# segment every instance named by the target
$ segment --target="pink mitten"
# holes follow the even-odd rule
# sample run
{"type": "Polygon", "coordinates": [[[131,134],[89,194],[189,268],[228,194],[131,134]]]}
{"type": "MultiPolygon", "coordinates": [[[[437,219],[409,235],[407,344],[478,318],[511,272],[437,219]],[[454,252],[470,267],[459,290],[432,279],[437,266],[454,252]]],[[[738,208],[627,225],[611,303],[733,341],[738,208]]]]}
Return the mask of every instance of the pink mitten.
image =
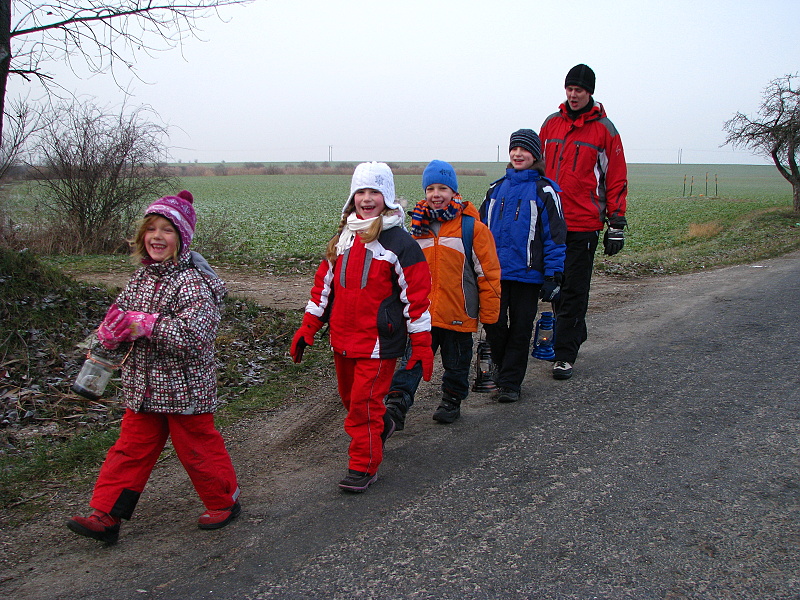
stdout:
{"type": "Polygon", "coordinates": [[[120,310],[117,304],[113,303],[107,312],[103,321],[99,327],[97,333],[98,338],[102,345],[108,349],[115,349],[122,340],[117,338],[114,333],[115,329],[124,315],[124,311],[120,310]]]}
{"type": "Polygon", "coordinates": [[[160,315],[157,312],[152,314],[134,311],[127,311],[114,329],[115,336],[121,341],[135,340],[141,337],[151,337],[154,326],[160,315]]]}

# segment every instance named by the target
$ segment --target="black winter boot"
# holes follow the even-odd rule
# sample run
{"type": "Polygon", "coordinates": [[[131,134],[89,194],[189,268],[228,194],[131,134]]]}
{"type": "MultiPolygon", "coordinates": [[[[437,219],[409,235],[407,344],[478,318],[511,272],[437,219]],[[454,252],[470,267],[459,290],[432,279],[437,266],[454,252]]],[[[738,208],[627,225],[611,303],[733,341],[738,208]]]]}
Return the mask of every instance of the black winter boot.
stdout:
{"type": "Polygon", "coordinates": [[[433,419],[438,422],[444,424],[448,424],[454,422],[460,415],[460,401],[454,397],[444,396],[441,401],[439,406],[433,414],[433,419]]]}
{"type": "Polygon", "coordinates": [[[386,397],[384,401],[386,406],[386,412],[396,426],[393,431],[400,431],[404,429],[404,424],[407,410],[402,393],[398,392],[390,392],[386,397]]]}

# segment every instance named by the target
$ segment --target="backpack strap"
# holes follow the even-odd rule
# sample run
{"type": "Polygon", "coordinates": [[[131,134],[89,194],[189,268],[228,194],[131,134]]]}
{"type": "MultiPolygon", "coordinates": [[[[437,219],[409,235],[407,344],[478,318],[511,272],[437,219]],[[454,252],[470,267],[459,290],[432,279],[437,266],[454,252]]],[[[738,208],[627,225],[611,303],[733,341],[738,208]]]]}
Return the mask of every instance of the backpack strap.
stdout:
{"type": "Polygon", "coordinates": [[[462,242],[467,262],[470,266],[470,270],[474,273],[474,265],[472,255],[472,251],[474,227],[474,217],[462,214],[462,242]]]}

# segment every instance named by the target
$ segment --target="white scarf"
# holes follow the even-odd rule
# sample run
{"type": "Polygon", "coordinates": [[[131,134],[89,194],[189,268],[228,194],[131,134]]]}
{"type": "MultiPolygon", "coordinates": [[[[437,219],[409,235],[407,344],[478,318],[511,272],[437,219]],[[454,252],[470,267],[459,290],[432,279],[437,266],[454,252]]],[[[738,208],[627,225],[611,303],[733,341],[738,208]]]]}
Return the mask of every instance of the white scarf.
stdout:
{"type": "Polygon", "coordinates": [[[336,245],[337,251],[337,255],[341,255],[352,246],[356,234],[361,231],[366,231],[373,223],[376,219],[381,218],[383,222],[383,231],[394,227],[403,225],[403,215],[401,210],[396,210],[388,214],[366,219],[359,219],[355,211],[348,216],[345,226],[340,234],[338,243],[336,245]]]}

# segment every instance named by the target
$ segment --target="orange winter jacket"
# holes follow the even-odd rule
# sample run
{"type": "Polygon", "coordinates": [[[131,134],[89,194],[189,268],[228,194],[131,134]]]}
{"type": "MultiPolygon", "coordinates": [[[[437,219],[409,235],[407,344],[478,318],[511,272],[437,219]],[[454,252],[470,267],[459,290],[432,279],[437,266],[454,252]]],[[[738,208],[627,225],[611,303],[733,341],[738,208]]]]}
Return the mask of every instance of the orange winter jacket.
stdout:
{"type": "Polygon", "coordinates": [[[430,231],[423,235],[415,238],[422,249],[429,266],[432,280],[430,312],[432,326],[461,332],[476,332],[479,322],[492,325],[498,320],[500,305],[500,284],[501,270],[492,233],[480,220],[479,211],[470,203],[464,200],[462,212],[452,220],[441,222],[438,232],[430,231]],[[475,218],[472,248],[474,273],[466,260],[462,236],[462,213],[475,218]]]}

